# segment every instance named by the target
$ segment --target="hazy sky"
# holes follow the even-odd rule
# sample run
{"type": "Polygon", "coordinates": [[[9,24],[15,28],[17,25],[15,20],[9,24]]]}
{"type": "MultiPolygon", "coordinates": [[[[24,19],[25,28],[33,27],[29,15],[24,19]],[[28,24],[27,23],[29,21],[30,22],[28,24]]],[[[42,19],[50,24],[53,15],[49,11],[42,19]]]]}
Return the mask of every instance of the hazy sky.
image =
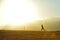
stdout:
{"type": "MultiPolygon", "coordinates": [[[[3,14],[5,12],[5,13],[9,13],[9,12],[12,13],[12,10],[13,10],[13,13],[15,13],[16,10],[18,10],[17,13],[20,13],[19,10],[21,11],[20,8],[22,9],[22,7],[25,8],[25,9],[28,8],[27,10],[29,10],[29,13],[31,10],[34,10],[33,13],[36,13],[32,15],[35,15],[41,18],[42,17],[42,18],[45,18],[45,17],[56,17],[57,16],[59,17],[60,16],[60,0],[22,0],[22,1],[21,0],[16,0],[14,1],[14,0],[5,0],[5,1],[2,1],[3,3],[2,3],[2,8],[1,9],[2,9],[2,13],[0,13],[0,14],[2,14],[2,15],[6,15],[6,14],[3,14]],[[20,9],[18,10],[18,8],[20,9]],[[31,6],[29,7],[29,6],[31,6]],[[19,7],[21,7],[19,8],[19,7]],[[14,9],[14,8],[16,8],[14,9]],[[11,9],[13,9],[11,10],[11,9]],[[7,10],[9,10],[7,11],[7,10]],[[6,7],[7,6],[7,7],[6,7]],[[30,8],[30,9],[29,9],[30,8]],[[38,16],[39,15],[39,16],[38,16]]],[[[25,11],[25,10],[24,10],[25,11]]],[[[27,11],[28,12],[28,11],[27,11]]]]}
{"type": "Polygon", "coordinates": [[[60,0],[36,0],[35,2],[39,7],[39,9],[40,13],[38,13],[43,15],[41,16],[48,17],[53,17],[57,16],[60,17],[60,0]]]}
{"type": "Polygon", "coordinates": [[[60,17],[60,0],[2,0],[1,4],[0,5],[0,25],[3,25],[11,23],[17,24],[20,23],[18,24],[22,23],[25,23],[31,21],[29,22],[33,21],[37,19],[37,20],[51,17],[60,17]]]}

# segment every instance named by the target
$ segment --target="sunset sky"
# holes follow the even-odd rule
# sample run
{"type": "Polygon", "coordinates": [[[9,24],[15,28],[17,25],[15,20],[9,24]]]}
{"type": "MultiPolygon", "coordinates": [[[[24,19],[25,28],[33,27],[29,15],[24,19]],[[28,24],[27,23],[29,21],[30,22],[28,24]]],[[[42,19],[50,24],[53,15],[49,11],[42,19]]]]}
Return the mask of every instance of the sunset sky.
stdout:
{"type": "MultiPolygon", "coordinates": [[[[0,25],[4,25],[8,24],[19,25],[25,24],[31,22],[33,22],[39,20],[43,20],[47,18],[60,17],[60,0],[2,0],[2,2],[0,4],[0,25]]],[[[2,27],[1,26],[1,28],[2,28],[2,27]]]]}

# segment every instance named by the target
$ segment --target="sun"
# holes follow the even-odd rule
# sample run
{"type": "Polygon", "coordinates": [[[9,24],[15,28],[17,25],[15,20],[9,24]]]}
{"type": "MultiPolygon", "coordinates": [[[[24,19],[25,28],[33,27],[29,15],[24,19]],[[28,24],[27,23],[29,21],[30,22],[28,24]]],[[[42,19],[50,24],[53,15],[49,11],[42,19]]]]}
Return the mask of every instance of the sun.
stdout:
{"type": "Polygon", "coordinates": [[[10,0],[6,1],[6,2],[2,4],[2,13],[3,17],[2,15],[3,19],[3,23],[6,24],[21,25],[31,22],[41,19],[44,19],[41,17],[39,18],[37,14],[37,10],[38,10],[36,6],[33,6],[35,5],[27,2],[28,1],[22,0],[24,1],[20,0],[21,1],[17,0],[10,0]]]}

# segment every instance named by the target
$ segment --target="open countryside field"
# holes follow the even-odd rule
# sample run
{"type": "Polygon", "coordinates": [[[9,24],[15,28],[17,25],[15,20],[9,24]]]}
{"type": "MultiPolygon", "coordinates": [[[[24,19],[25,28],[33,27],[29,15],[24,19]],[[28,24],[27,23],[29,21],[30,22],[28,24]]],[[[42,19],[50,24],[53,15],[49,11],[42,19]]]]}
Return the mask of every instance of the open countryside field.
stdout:
{"type": "Polygon", "coordinates": [[[47,31],[43,32],[39,31],[17,31],[9,30],[11,31],[7,30],[0,30],[0,40],[60,40],[60,31],[47,31]]]}

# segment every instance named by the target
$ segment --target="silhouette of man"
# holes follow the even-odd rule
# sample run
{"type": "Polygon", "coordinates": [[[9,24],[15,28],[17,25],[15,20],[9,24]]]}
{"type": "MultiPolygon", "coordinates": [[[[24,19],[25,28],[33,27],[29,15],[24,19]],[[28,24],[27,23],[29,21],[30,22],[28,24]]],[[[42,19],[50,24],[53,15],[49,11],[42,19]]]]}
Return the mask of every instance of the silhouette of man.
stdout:
{"type": "Polygon", "coordinates": [[[45,31],[44,26],[43,28],[43,24],[42,23],[41,28],[42,28],[41,31],[45,31]]]}

